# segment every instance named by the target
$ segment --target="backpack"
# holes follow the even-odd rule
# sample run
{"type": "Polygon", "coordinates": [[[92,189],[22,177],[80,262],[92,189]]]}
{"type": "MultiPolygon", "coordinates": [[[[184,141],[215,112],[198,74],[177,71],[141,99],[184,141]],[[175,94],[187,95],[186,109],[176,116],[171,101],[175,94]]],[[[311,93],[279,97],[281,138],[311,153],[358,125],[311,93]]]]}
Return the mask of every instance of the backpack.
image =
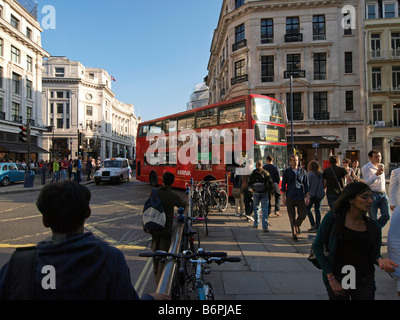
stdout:
{"type": "Polygon", "coordinates": [[[265,192],[267,188],[266,183],[266,178],[263,172],[255,172],[253,173],[254,177],[254,181],[252,184],[252,189],[257,193],[265,192]]]}
{"type": "Polygon", "coordinates": [[[166,214],[165,214],[162,202],[158,195],[158,189],[153,189],[149,199],[146,202],[143,209],[143,228],[145,232],[150,234],[155,231],[159,231],[163,229],[165,225],[166,221],[166,214]]]}

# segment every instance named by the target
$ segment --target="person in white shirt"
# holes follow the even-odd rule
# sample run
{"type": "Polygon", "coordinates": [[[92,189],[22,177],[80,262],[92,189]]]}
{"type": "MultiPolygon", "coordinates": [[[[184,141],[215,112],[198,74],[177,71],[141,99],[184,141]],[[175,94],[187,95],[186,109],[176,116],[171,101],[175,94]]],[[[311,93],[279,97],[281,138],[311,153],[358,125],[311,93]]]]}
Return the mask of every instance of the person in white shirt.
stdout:
{"type": "MultiPolygon", "coordinates": [[[[389,259],[396,263],[398,265],[400,265],[400,205],[397,205],[394,210],[392,216],[390,225],[388,233],[387,244],[388,253],[389,259]]],[[[400,297],[400,267],[396,267],[393,274],[397,279],[397,292],[400,297]]]]}
{"type": "Polygon", "coordinates": [[[362,167],[362,174],[364,178],[365,183],[369,185],[373,193],[373,202],[371,210],[369,214],[370,218],[377,221],[380,225],[383,228],[390,219],[390,215],[389,200],[387,194],[386,195],[385,182],[384,168],[381,163],[382,157],[380,151],[376,150],[371,150],[368,155],[370,162],[362,167]],[[378,209],[380,209],[381,216],[377,219],[378,213],[378,209]]]}
{"type": "Polygon", "coordinates": [[[389,192],[390,208],[393,212],[396,206],[400,205],[400,167],[396,169],[392,170],[390,178],[389,192]]]}

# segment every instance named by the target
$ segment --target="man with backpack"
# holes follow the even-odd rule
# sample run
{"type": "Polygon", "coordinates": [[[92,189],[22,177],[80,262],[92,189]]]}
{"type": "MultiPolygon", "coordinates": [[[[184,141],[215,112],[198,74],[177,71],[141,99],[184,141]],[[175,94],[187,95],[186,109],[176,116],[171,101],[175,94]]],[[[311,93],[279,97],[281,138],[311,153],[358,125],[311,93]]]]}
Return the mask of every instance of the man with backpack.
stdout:
{"type": "Polygon", "coordinates": [[[298,241],[298,236],[300,233],[300,227],[307,214],[306,207],[309,203],[309,188],[307,175],[306,171],[299,166],[299,159],[297,155],[291,155],[289,158],[290,167],[284,170],[282,180],[282,204],[286,205],[292,231],[292,238],[294,241],[298,241]],[[297,219],[296,216],[296,207],[297,209],[297,219]]]}
{"type": "Polygon", "coordinates": [[[265,232],[268,232],[268,205],[269,201],[268,199],[270,194],[274,194],[274,187],[273,182],[268,172],[269,171],[264,170],[262,161],[258,161],[256,164],[256,168],[251,174],[249,178],[249,186],[253,193],[254,226],[253,227],[258,229],[259,223],[259,219],[260,203],[261,205],[261,210],[262,214],[261,219],[262,227],[265,232]]]}

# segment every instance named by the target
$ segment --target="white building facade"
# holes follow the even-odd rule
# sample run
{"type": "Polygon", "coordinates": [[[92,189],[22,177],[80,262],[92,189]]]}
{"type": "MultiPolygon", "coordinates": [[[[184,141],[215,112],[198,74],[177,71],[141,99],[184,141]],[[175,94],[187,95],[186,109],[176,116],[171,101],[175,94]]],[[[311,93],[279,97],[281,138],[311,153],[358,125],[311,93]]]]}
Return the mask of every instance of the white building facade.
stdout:
{"type": "Polygon", "coordinates": [[[15,0],[0,0],[0,159],[11,160],[28,160],[27,144],[18,142],[19,126],[31,124],[31,160],[36,161],[47,151],[42,149],[42,135],[44,131],[44,122],[42,116],[42,101],[41,97],[42,87],[42,60],[50,55],[41,47],[41,35],[43,31],[35,16],[30,13],[15,0]]]}
{"type": "Polygon", "coordinates": [[[117,100],[111,88],[112,77],[104,70],[99,68],[87,68],[77,61],[72,61],[64,57],[50,57],[43,61],[44,70],[42,100],[44,112],[43,116],[49,129],[45,136],[44,143],[49,149],[51,158],[60,157],[75,158],[80,155],[85,160],[89,157],[106,159],[105,158],[120,156],[134,158],[138,119],[135,115],[133,105],[123,103],[117,100]]]}

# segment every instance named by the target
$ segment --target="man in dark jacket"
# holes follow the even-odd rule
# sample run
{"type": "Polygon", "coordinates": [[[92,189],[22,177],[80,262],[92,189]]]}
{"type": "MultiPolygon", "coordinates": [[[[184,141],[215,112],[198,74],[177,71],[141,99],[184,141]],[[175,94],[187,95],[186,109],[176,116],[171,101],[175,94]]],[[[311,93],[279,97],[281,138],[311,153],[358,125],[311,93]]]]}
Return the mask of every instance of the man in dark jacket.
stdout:
{"type": "MultiPolygon", "coordinates": [[[[95,237],[91,232],[84,232],[84,223],[91,213],[89,204],[91,197],[90,191],[86,186],[69,181],[44,186],[35,204],[42,214],[43,225],[47,228],[51,228],[53,235],[51,239],[38,243],[36,251],[38,256],[36,264],[33,300],[135,300],[139,298],[131,282],[129,269],[124,256],[120,250],[95,237]]],[[[15,292],[10,288],[24,276],[15,272],[9,261],[0,271],[0,300],[20,297],[23,292],[15,292]],[[12,284],[9,280],[10,276],[15,280],[12,284]]],[[[145,295],[149,299],[163,299],[169,297],[159,294],[145,295]]]]}
{"type": "Polygon", "coordinates": [[[292,155],[289,157],[290,167],[284,170],[282,180],[282,204],[287,205],[287,209],[292,231],[292,237],[294,241],[298,241],[298,236],[300,233],[300,227],[306,216],[306,207],[309,203],[309,185],[306,171],[299,166],[299,160],[297,155],[292,155]],[[296,207],[297,209],[297,219],[296,216],[296,207]]]}
{"type": "MultiPolygon", "coordinates": [[[[172,228],[173,225],[174,207],[186,207],[186,201],[181,198],[178,194],[171,189],[171,185],[173,184],[175,178],[174,174],[169,172],[165,172],[162,179],[164,184],[158,188],[158,194],[163,206],[166,217],[166,221],[164,229],[160,231],[152,232],[152,249],[155,253],[155,251],[160,250],[168,252],[171,244],[172,228]]],[[[156,283],[158,283],[161,275],[162,267],[160,267],[159,259],[153,259],[153,270],[156,283]]]]}
{"type": "Polygon", "coordinates": [[[262,214],[261,219],[262,223],[262,227],[265,232],[268,232],[268,195],[273,194],[274,190],[273,182],[268,172],[269,171],[264,170],[262,161],[258,161],[256,164],[256,168],[251,174],[249,178],[249,187],[252,189],[253,195],[254,225],[252,226],[257,229],[259,225],[259,218],[260,202],[261,204],[261,210],[262,214]]]}

